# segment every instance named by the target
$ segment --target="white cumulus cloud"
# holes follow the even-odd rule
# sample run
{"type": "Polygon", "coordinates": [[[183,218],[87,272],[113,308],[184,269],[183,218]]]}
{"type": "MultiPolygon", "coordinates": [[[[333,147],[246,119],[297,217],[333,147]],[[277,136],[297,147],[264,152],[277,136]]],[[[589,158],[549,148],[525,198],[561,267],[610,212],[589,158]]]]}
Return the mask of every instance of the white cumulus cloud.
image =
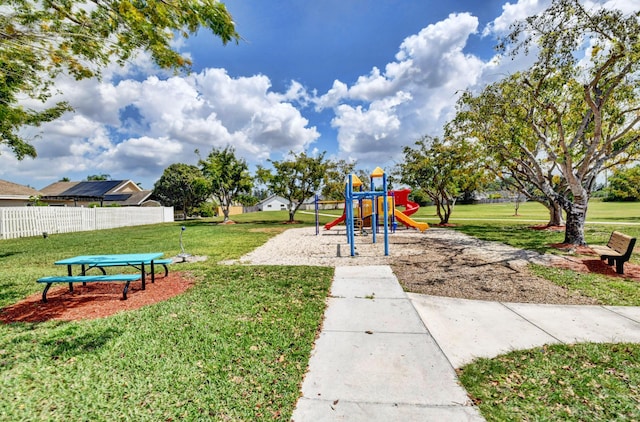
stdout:
{"type": "Polygon", "coordinates": [[[446,119],[450,117],[459,91],[478,82],[486,65],[477,57],[463,52],[468,38],[478,30],[478,19],[467,13],[452,14],[444,20],[426,27],[417,33],[406,38],[401,44],[393,62],[388,63],[382,71],[375,67],[366,75],[360,76],[352,86],[336,80],[330,90],[316,99],[318,108],[334,107],[335,117],[331,124],[337,129],[339,147],[343,156],[356,156],[366,165],[379,165],[400,156],[403,146],[411,144],[424,134],[439,134],[446,119]]]}
{"type": "Polygon", "coordinates": [[[40,188],[63,177],[79,180],[90,174],[109,174],[113,178],[129,178],[143,182],[144,188],[151,188],[154,182],[170,164],[180,162],[196,164],[199,158],[195,150],[205,157],[213,147],[233,146],[238,155],[253,164],[271,158],[277,159],[290,151],[305,151],[320,135],[293,103],[304,104],[309,96],[299,83],[293,82],[285,93],[272,92],[269,78],[263,75],[233,78],[223,69],[207,69],[190,75],[165,77],[151,76],[140,79],[87,80],[78,82],[61,77],[57,86],[62,93],[49,102],[64,100],[72,105],[75,111],[41,127],[42,136],[32,141],[38,152],[38,159],[16,162],[9,152],[0,154],[0,177],[19,171],[23,176],[43,180],[40,188]]]}

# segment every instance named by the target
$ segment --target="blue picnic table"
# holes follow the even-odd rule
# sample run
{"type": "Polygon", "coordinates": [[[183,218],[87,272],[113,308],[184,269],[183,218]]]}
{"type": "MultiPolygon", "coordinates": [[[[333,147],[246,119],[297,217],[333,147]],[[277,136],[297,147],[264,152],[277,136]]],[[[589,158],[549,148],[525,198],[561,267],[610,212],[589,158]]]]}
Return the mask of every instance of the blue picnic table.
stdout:
{"type": "Polygon", "coordinates": [[[165,260],[159,259],[164,254],[160,252],[155,252],[151,253],[119,254],[97,255],[82,255],[56,261],[55,265],[67,265],[67,276],[59,276],[45,277],[38,279],[38,282],[46,284],[42,297],[43,302],[46,302],[46,294],[53,283],[58,283],[65,282],[69,284],[69,290],[73,293],[73,283],[80,282],[84,285],[88,282],[110,282],[117,281],[126,282],[123,292],[123,298],[126,299],[127,292],[131,281],[141,280],[143,290],[145,289],[146,269],[146,265],[150,266],[151,279],[152,283],[155,281],[155,263],[161,263],[165,268],[165,275],[167,274],[166,263],[171,260],[165,260]],[[141,274],[123,274],[107,275],[103,267],[123,266],[124,267],[130,266],[139,270],[141,274]],[[102,271],[103,275],[87,275],[86,272],[93,268],[97,268],[102,271]],[[73,266],[81,266],[79,275],[73,275],[73,266]]]}
{"type": "Polygon", "coordinates": [[[152,284],[155,280],[154,261],[161,257],[164,253],[158,252],[152,253],[117,254],[99,255],[89,255],[77,256],[61,260],[55,262],[55,265],[66,265],[69,277],[73,275],[72,266],[77,265],[81,266],[81,274],[83,277],[90,268],[100,268],[112,266],[131,266],[140,270],[141,274],[142,290],[145,290],[145,274],[146,276],[145,266],[150,265],[151,277],[152,284]]]}

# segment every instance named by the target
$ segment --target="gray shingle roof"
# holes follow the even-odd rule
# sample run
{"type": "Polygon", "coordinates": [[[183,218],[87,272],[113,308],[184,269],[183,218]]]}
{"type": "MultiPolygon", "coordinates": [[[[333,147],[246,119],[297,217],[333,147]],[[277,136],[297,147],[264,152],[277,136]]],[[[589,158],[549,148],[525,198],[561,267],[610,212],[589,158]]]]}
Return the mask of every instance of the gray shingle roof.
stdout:
{"type": "Polygon", "coordinates": [[[33,188],[4,180],[0,180],[0,196],[22,196],[24,197],[37,196],[41,194],[39,191],[33,188]]]}

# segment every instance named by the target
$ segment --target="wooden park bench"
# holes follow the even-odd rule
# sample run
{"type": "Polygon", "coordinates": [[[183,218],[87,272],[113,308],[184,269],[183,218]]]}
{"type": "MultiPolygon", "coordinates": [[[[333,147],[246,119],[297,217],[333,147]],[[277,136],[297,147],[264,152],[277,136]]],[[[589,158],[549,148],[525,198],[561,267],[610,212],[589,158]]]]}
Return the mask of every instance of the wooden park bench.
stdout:
{"type": "Polygon", "coordinates": [[[613,231],[606,246],[599,245],[591,246],[590,247],[593,251],[599,255],[602,260],[607,259],[608,265],[615,265],[617,274],[624,274],[623,266],[625,262],[629,260],[633,251],[637,239],[617,231],[613,231]]]}
{"type": "Polygon", "coordinates": [[[40,283],[46,283],[42,296],[42,301],[46,303],[47,302],[46,295],[53,283],[69,283],[69,288],[70,292],[73,292],[73,283],[82,282],[84,286],[88,282],[125,282],[123,293],[123,299],[126,300],[130,282],[142,279],[141,278],[141,274],[116,274],[112,275],[95,275],[89,276],[85,275],[71,276],[56,276],[42,277],[36,281],[40,283]]]}

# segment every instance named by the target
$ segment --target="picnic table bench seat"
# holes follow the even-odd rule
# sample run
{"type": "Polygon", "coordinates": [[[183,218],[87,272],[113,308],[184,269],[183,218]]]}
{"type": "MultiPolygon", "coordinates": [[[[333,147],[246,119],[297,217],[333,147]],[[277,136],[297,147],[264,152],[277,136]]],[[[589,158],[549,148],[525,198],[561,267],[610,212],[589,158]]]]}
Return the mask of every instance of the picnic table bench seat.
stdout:
{"type": "Polygon", "coordinates": [[[73,291],[73,283],[82,282],[84,286],[88,282],[126,282],[123,291],[123,299],[126,300],[130,282],[140,280],[142,275],[138,274],[115,274],[113,275],[89,275],[67,276],[51,276],[39,278],[37,282],[42,283],[46,283],[42,296],[42,301],[47,303],[46,295],[53,283],[69,283],[69,288],[72,293],[73,291]]]}
{"type": "Polygon", "coordinates": [[[606,246],[599,245],[589,246],[595,253],[599,255],[601,260],[607,259],[608,265],[615,265],[617,274],[624,274],[624,263],[630,259],[637,239],[615,230],[611,235],[609,240],[606,246]]]}

